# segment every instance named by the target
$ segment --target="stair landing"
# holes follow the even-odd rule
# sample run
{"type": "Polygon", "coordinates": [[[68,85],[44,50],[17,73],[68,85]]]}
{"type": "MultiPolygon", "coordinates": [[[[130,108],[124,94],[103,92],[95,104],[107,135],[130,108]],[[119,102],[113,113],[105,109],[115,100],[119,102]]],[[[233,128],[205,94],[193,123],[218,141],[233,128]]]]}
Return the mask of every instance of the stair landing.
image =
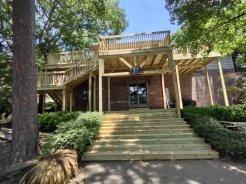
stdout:
{"type": "Polygon", "coordinates": [[[123,111],[113,112],[105,114],[99,133],[95,142],[91,149],[82,159],[86,161],[129,160],[159,160],[182,159],[213,159],[218,158],[218,153],[211,149],[210,145],[206,144],[203,139],[199,137],[187,123],[181,118],[177,118],[175,110],[152,110],[138,109],[140,110],[123,111]]]}

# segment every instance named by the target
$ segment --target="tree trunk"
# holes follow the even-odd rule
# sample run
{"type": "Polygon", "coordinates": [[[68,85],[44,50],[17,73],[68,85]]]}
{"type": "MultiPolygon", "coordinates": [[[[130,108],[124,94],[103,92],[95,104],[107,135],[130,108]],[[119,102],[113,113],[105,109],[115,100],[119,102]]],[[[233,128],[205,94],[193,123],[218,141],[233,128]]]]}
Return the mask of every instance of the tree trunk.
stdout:
{"type": "Polygon", "coordinates": [[[12,83],[13,95],[12,110],[13,120],[12,124],[13,132],[12,145],[11,156],[14,162],[21,162],[30,159],[34,158],[37,154],[38,136],[37,113],[37,106],[36,83],[36,70],[34,44],[34,38],[35,4],[34,0],[13,0],[13,44],[14,48],[13,53],[13,85],[12,83]]]}

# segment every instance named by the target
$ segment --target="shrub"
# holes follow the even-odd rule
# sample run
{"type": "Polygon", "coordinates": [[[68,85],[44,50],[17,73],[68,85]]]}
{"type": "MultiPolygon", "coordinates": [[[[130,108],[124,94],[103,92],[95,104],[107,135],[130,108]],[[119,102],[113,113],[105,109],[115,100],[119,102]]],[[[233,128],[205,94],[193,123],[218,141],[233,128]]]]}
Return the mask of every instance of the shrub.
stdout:
{"type": "Polygon", "coordinates": [[[246,134],[244,133],[236,132],[223,128],[221,124],[216,120],[210,117],[195,117],[191,118],[191,117],[187,120],[199,135],[205,138],[206,142],[207,142],[212,145],[212,147],[219,151],[221,153],[229,155],[235,158],[246,158],[246,134]]]}
{"type": "Polygon", "coordinates": [[[92,112],[94,113],[81,113],[76,120],[60,123],[58,126],[58,128],[53,137],[50,138],[44,147],[45,151],[52,149],[73,149],[77,151],[80,156],[85,152],[92,143],[93,139],[97,133],[100,127],[100,124],[102,116],[100,113],[96,113],[92,112]]]}
{"type": "Polygon", "coordinates": [[[186,118],[189,117],[198,116],[202,117],[203,116],[207,116],[212,117],[220,121],[242,122],[246,122],[246,105],[234,105],[227,107],[221,106],[217,106],[199,107],[195,107],[197,108],[191,107],[187,107],[182,110],[182,116],[186,118]]]}
{"type": "Polygon", "coordinates": [[[53,131],[57,130],[59,124],[73,120],[74,120],[82,113],[80,112],[51,112],[53,113],[49,113],[39,114],[38,116],[39,130],[42,132],[55,132],[53,131]]]}

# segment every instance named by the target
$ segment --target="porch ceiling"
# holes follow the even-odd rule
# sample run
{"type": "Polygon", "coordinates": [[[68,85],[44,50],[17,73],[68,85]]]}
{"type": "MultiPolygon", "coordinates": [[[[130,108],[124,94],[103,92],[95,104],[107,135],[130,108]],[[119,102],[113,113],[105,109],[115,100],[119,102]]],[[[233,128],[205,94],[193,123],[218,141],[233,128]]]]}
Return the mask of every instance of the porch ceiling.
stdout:
{"type": "MultiPolygon", "coordinates": [[[[163,71],[165,75],[171,74],[168,65],[168,57],[167,53],[151,53],[149,54],[137,55],[133,55],[117,56],[113,58],[106,58],[104,59],[105,63],[105,72],[107,73],[122,72],[129,72],[133,66],[139,66],[141,67],[143,71],[154,71],[150,74],[155,74],[154,70],[155,71],[159,71],[156,73],[160,73],[160,71],[163,71]]],[[[196,57],[192,57],[191,55],[183,57],[180,56],[182,55],[175,55],[175,52],[173,56],[174,60],[174,61],[177,65],[179,70],[179,74],[190,74],[204,67],[208,64],[214,60],[218,58],[218,55],[211,55],[206,58],[198,56],[196,57]]]]}

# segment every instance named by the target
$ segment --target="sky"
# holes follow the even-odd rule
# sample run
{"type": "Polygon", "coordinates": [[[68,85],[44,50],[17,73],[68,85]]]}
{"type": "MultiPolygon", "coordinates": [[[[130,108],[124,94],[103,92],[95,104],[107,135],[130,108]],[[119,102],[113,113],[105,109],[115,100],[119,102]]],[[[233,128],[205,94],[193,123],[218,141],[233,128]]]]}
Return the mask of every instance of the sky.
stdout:
{"type": "Polygon", "coordinates": [[[177,29],[177,25],[172,25],[169,20],[169,13],[165,7],[164,0],[120,0],[120,5],[125,11],[127,16],[126,19],[127,19],[129,24],[125,31],[123,32],[128,33],[135,33],[148,32],[159,31],[170,30],[174,33],[177,29]]]}

